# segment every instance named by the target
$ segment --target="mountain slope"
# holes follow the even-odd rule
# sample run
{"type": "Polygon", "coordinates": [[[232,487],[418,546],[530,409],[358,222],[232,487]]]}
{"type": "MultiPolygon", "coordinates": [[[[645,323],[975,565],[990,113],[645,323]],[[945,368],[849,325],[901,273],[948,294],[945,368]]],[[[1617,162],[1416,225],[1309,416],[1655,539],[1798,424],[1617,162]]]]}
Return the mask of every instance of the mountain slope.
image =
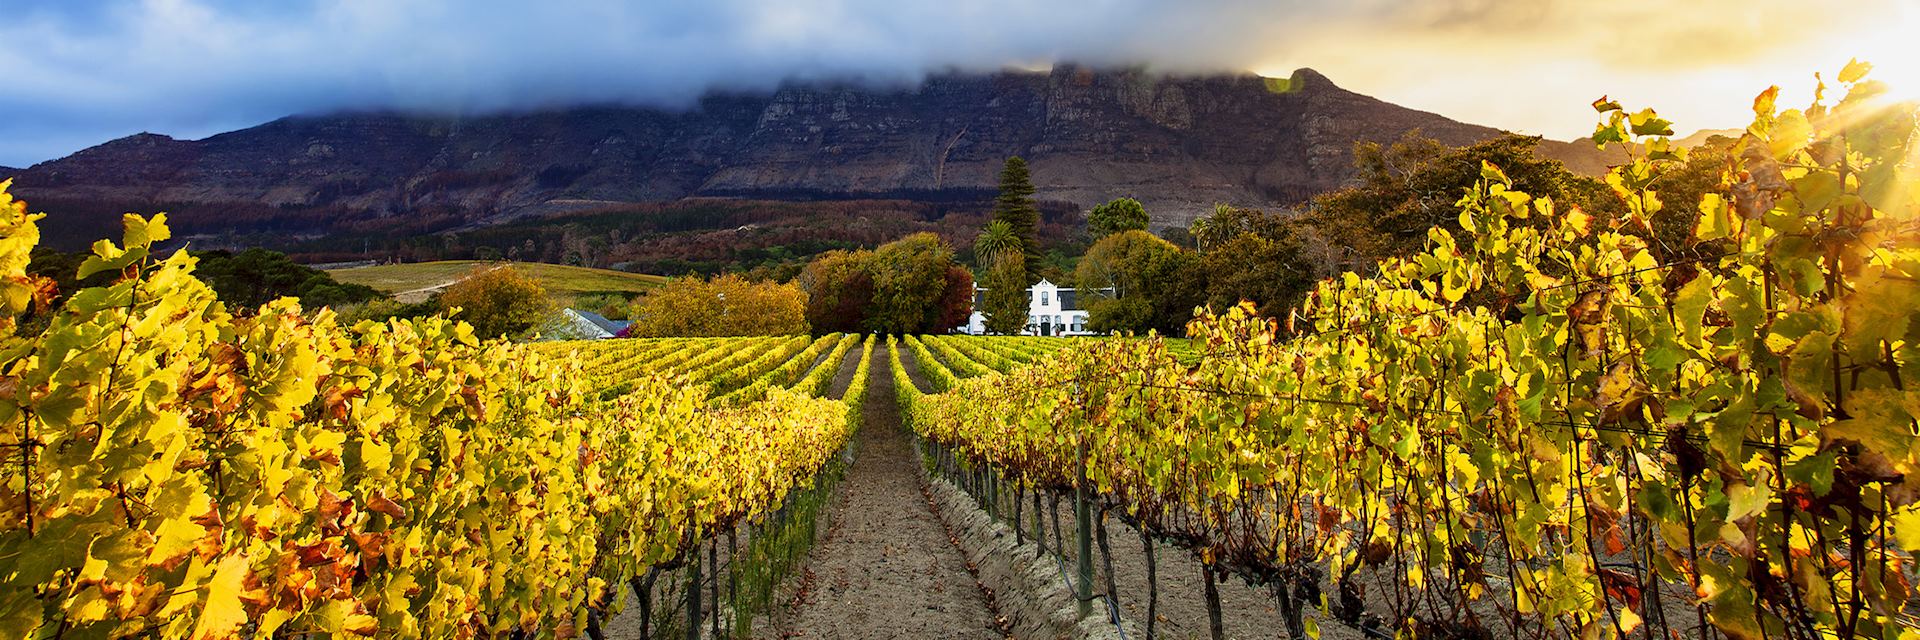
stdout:
{"type": "Polygon", "coordinates": [[[471,260],[442,261],[364,266],[333,270],[328,273],[338,281],[367,285],[395,297],[403,302],[418,302],[473,273],[477,269],[490,266],[510,266],[541,282],[550,294],[573,295],[600,293],[640,293],[664,284],[666,277],[573,266],[531,262],[500,263],[471,260]]]}
{"type": "MultiPolygon", "coordinates": [[[[607,204],[718,196],[767,199],[880,198],[969,201],[991,195],[1002,160],[1014,154],[1028,158],[1039,198],[1085,206],[1128,195],[1144,201],[1158,225],[1183,224],[1220,202],[1269,207],[1299,202],[1351,178],[1351,147],[1360,140],[1389,141],[1415,129],[1449,144],[1468,144],[1500,133],[1346,91],[1310,69],[1284,80],[1239,74],[1179,77],[1063,66],[1050,71],[941,75],[908,89],[798,84],[763,96],[713,95],[685,112],[635,107],[594,107],[467,118],[368,113],[291,117],[193,142],[140,133],[21,171],[16,190],[48,211],[72,211],[80,227],[111,223],[121,210],[166,207],[187,233],[263,231],[322,233],[348,225],[414,225],[420,231],[607,204]]],[[[1577,145],[1551,143],[1542,148],[1589,172],[1597,162],[1577,145]]]]}

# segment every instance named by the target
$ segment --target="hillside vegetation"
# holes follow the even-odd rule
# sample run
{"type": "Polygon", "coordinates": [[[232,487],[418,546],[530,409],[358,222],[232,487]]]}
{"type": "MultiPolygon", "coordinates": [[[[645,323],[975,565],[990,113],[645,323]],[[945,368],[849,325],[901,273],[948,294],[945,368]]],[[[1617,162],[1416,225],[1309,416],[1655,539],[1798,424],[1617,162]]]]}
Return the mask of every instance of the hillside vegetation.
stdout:
{"type": "MultiPolygon", "coordinates": [[[[475,260],[450,260],[418,263],[383,265],[335,270],[328,272],[338,281],[369,286],[393,296],[403,302],[416,302],[472,273],[476,267],[492,263],[475,260]]],[[[664,277],[602,269],[530,262],[510,262],[513,267],[540,281],[550,294],[640,293],[666,283],[664,277]]]]}

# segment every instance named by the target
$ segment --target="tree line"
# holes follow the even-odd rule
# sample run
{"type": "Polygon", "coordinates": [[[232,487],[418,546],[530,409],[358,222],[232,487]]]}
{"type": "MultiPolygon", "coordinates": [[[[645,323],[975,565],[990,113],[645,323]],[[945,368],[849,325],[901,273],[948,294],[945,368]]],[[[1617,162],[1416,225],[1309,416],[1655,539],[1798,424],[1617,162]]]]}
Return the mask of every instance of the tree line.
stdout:
{"type": "MultiPolygon", "coordinates": [[[[1006,159],[989,218],[968,247],[957,249],[939,234],[920,232],[875,247],[826,250],[795,270],[684,276],[643,297],[572,300],[574,306],[633,321],[633,336],[704,336],[847,332],[884,333],[943,333],[964,325],[977,306],[990,333],[1017,334],[1028,324],[1029,288],[1044,277],[1077,289],[1091,331],[1180,335],[1198,307],[1221,312],[1243,300],[1252,302],[1263,316],[1284,317],[1316,281],[1350,269],[1365,275],[1383,258],[1410,255],[1425,247],[1429,228],[1459,231],[1456,201],[1473,186],[1483,161],[1504,169],[1518,188],[1573,208],[1601,222],[1619,219],[1629,210],[1618,188],[1534,154],[1539,138],[1511,135],[1452,148],[1416,132],[1390,144],[1362,143],[1354,151],[1357,176],[1349,186],[1317,197],[1292,210],[1268,210],[1223,204],[1185,226],[1152,227],[1151,213],[1135,198],[1120,197],[1085,211],[1085,245],[1053,230],[1043,246],[1040,208],[1028,165],[1020,156],[1006,159]]],[[[537,335],[558,309],[537,281],[508,267],[484,268],[427,303],[399,304],[364,286],[338,282],[277,252],[258,249],[196,252],[200,274],[231,309],[250,309],[282,296],[299,297],[311,308],[334,306],[348,321],[456,312],[484,336],[537,335]]],[[[1675,206],[1630,226],[1662,261],[1683,258],[1715,247],[1688,244],[1684,220],[1704,194],[1726,191],[1721,171],[1730,163],[1730,139],[1714,138],[1678,162],[1662,165],[1649,193],[1675,206]]],[[[72,278],[82,256],[40,250],[31,266],[67,292],[87,285],[72,278]]]]}
{"type": "MultiPolygon", "coordinates": [[[[1095,207],[1087,213],[1087,228],[1093,241],[1066,281],[1079,289],[1093,331],[1181,334],[1198,307],[1221,313],[1243,301],[1252,302],[1263,317],[1285,317],[1317,281],[1350,270],[1367,277],[1383,259],[1412,255],[1424,249],[1431,228],[1460,232],[1457,202],[1474,188],[1484,162],[1505,170],[1518,190],[1538,194],[1603,224],[1631,217],[1623,186],[1578,174],[1534,152],[1541,138],[1509,134],[1471,145],[1451,147],[1416,132],[1390,144],[1364,143],[1355,146],[1356,179],[1347,187],[1317,196],[1297,209],[1276,211],[1222,204],[1185,227],[1173,226],[1149,233],[1150,215],[1137,201],[1125,197],[1095,207]]],[[[1671,205],[1653,215],[1634,219],[1626,229],[1646,242],[1658,260],[1693,258],[1715,250],[1713,243],[1688,243],[1691,221],[1704,194],[1727,192],[1723,171],[1732,161],[1732,139],[1715,136],[1680,160],[1655,167],[1648,193],[1671,205]]],[[[976,242],[976,255],[981,256],[989,331],[1015,334],[1025,323],[1027,303],[1023,290],[1037,279],[1033,271],[1002,266],[1034,255],[1025,236],[1015,243],[1004,237],[1024,212],[1005,200],[976,242]],[[1012,213],[1013,222],[998,228],[1003,211],[1012,213]]],[[[1031,187],[1013,183],[1026,179],[1026,166],[1015,158],[1003,174],[1003,194],[1031,194],[1031,187]]]]}
{"type": "MultiPolygon", "coordinates": [[[[1021,157],[1006,160],[990,217],[963,253],[931,233],[915,234],[873,249],[832,250],[818,255],[786,283],[730,280],[730,287],[788,287],[778,303],[770,302],[758,313],[780,316],[761,325],[774,333],[822,332],[943,333],[966,324],[976,306],[989,333],[1018,334],[1028,325],[1029,288],[1043,278],[1077,289],[1091,331],[1181,335],[1198,307],[1220,312],[1248,300],[1265,317],[1283,317],[1317,281],[1351,269],[1367,276],[1382,259],[1410,255],[1424,248],[1430,228],[1460,231],[1456,202],[1473,188],[1483,161],[1505,169],[1517,188],[1540,195],[1605,223],[1627,215],[1627,205],[1617,188],[1534,153],[1540,138],[1510,134],[1471,145],[1451,147],[1415,132],[1390,144],[1362,143],[1355,148],[1356,178],[1347,186],[1288,210],[1273,210],[1223,204],[1187,225],[1152,228],[1152,216],[1138,200],[1122,196],[1085,212],[1086,246],[1058,240],[1046,247],[1037,231],[1040,215],[1030,169],[1021,157]]],[[[1730,159],[1727,139],[1712,139],[1682,161],[1662,166],[1651,193],[1676,206],[1630,227],[1664,260],[1712,248],[1688,244],[1684,219],[1702,194],[1726,189],[1719,177],[1730,159]]],[[[648,297],[683,301],[688,307],[661,315],[690,316],[717,308],[714,295],[681,295],[674,287],[714,286],[694,277],[648,297]]],[[[646,335],[713,335],[686,325],[646,335]]]]}

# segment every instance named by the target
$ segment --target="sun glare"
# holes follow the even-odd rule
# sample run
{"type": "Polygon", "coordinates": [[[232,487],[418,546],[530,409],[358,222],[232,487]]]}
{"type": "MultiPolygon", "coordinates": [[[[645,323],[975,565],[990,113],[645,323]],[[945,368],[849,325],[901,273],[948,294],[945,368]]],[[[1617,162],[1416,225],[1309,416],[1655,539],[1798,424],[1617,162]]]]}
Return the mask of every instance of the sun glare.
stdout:
{"type": "Polygon", "coordinates": [[[1920,58],[1914,55],[1920,48],[1920,10],[1912,6],[1902,6],[1892,15],[1878,21],[1882,26],[1876,31],[1863,36],[1853,35],[1833,41],[1830,49],[1833,53],[1849,55],[1873,64],[1874,68],[1868,78],[1885,83],[1889,97],[1904,100],[1920,100],[1920,58]]]}

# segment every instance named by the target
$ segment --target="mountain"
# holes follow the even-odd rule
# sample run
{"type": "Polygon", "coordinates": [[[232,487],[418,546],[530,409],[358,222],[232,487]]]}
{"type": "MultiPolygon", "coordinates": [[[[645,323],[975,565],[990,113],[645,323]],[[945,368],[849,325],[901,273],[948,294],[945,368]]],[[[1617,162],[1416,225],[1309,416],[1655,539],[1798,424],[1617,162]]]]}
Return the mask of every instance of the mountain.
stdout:
{"type": "Polygon", "coordinates": [[[1746,132],[1742,129],[1703,129],[1683,138],[1677,138],[1673,141],[1678,147],[1689,148],[1698,147],[1711,141],[1713,137],[1739,138],[1746,132]]]}
{"type": "MultiPolygon", "coordinates": [[[[201,140],[179,140],[150,132],[119,139],[20,171],[15,190],[39,208],[68,214],[91,237],[110,234],[120,211],[168,209],[187,232],[326,233],[343,225],[473,225],[611,204],[713,197],[781,200],[879,198],[930,201],[984,200],[994,192],[1001,163],[1012,154],[1028,158],[1038,198],[1085,207],[1122,195],[1143,200],[1158,226],[1184,224],[1220,202],[1252,206],[1293,205],[1352,178],[1351,149],[1359,140],[1390,141],[1416,129],[1447,144],[1467,144],[1501,134],[1497,129],[1467,124],[1349,92],[1308,68],[1281,79],[1246,74],[1179,76],[1062,66],[1049,71],[937,75],[909,88],[795,83],[769,95],[713,94],[684,111],[611,105],[472,117],[365,112],[290,117],[201,140]]],[[[1543,151],[1589,173],[1605,164],[1589,146],[1543,141],[1543,151]]]]}

